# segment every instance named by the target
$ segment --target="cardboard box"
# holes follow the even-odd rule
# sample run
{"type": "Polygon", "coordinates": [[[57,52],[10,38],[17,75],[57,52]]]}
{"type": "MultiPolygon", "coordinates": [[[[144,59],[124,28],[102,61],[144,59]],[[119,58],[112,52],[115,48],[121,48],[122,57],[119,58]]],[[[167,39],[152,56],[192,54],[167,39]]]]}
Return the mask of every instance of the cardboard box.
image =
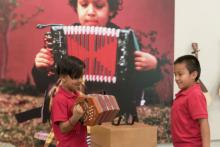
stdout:
{"type": "Polygon", "coordinates": [[[99,126],[95,126],[91,128],[91,147],[156,147],[157,145],[157,127],[153,126],[151,126],[141,123],[136,123],[133,125],[125,125],[115,126],[110,124],[112,123],[103,123],[103,124],[99,126]]]}

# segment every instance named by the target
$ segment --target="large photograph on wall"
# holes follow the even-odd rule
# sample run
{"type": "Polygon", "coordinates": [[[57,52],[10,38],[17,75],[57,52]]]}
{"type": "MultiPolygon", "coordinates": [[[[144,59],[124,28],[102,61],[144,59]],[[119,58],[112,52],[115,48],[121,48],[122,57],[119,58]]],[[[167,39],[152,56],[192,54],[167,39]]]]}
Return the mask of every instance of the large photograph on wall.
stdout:
{"type": "Polygon", "coordinates": [[[114,95],[116,98],[120,108],[119,115],[126,116],[131,115],[137,121],[152,125],[158,126],[158,143],[170,142],[169,121],[170,106],[172,102],[173,90],[173,82],[172,65],[174,53],[174,0],[140,0],[136,2],[129,0],[124,1],[118,0],[49,0],[45,1],[41,0],[16,0],[12,1],[2,0],[0,2],[0,68],[0,103],[1,107],[0,118],[2,120],[0,128],[3,132],[0,140],[8,142],[33,145],[36,140],[33,135],[37,132],[42,131],[49,132],[50,126],[42,123],[40,118],[41,114],[41,107],[43,103],[45,90],[57,81],[57,76],[54,72],[57,62],[65,55],[70,55],[75,56],[83,60],[86,66],[85,73],[83,77],[85,81],[85,94],[96,93],[114,95]],[[27,111],[35,108],[34,117],[19,124],[14,116],[19,113],[27,111]]]}

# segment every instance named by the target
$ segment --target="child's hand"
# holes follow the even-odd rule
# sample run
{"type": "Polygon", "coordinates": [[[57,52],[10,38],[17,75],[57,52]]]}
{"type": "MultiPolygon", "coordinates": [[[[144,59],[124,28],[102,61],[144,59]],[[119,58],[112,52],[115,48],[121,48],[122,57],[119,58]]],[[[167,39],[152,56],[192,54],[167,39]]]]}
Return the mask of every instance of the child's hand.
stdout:
{"type": "Polygon", "coordinates": [[[143,71],[152,70],[156,68],[157,66],[157,61],[156,57],[148,53],[141,51],[135,51],[134,55],[135,55],[134,63],[135,65],[135,69],[139,71],[143,71]]]}
{"type": "Polygon", "coordinates": [[[72,116],[74,120],[78,120],[84,115],[84,111],[80,105],[78,104],[74,106],[72,110],[73,116],[72,116]]]}
{"type": "Polygon", "coordinates": [[[78,123],[80,118],[84,115],[84,112],[81,106],[78,104],[79,105],[75,105],[72,109],[72,115],[68,120],[64,122],[60,122],[59,125],[59,127],[62,133],[64,133],[68,132],[73,129],[74,126],[78,123]]]}
{"type": "Polygon", "coordinates": [[[53,55],[52,55],[51,51],[52,49],[47,48],[43,48],[36,54],[35,61],[35,66],[38,68],[47,68],[51,67],[54,63],[53,55]]]}

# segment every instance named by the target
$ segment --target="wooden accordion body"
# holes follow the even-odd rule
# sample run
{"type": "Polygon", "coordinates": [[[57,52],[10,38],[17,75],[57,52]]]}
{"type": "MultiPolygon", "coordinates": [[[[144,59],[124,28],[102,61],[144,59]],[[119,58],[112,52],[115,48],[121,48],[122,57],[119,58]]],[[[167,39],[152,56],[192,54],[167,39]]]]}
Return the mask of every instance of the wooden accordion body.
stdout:
{"type": "Polygon", "coordinates": [[[92,126],[100,124],[104,122],[111,122],[116,116],[120,110],[120,109],[117,102],[115,97],[111,95],[94,94],[90,94],[85,96],[82,98],[81,97],[77,103],[79,103],[85,112],[84,119],[84,125],[87,125],[92,126]]]}
{"type": "Polygon", "coordinates": [[[51,31],[52,45],[55,62],[60,60],[64,55],[68,55],[75,56],[79,58],[85,62],[86,66],[85,73],[83,78],[87,81],[92,82],[96,82],[115,83],[119,80],[124,80],[128,78],[127,73],[133,68],[127,66],[133,66],[133,54],[134,50],[139,50],[140,48],[136,38],[133,30],[129,29],[125,29],[123,30],[119,29],[102,27],[86,26],[52,26],[51,31]]]}

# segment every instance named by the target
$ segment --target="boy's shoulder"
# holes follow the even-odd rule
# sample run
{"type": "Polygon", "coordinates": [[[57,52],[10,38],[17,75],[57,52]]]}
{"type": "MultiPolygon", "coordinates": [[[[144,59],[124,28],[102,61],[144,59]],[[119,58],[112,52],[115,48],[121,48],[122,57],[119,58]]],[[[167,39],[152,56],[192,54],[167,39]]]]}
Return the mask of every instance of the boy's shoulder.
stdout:
{"type": "Polygon", "coordinates": [[[59,98],[60,99],[65,98],[66,93],[64,92],[66,91],[62,90],[63,89],[59,87],[59,89],[58,87],[56,93],[53,98],[54,99],[58,99],[59,98]]]}
{"type": "Polygon", "coordinates": [[[192,85],[191,87],[184,91],[186,92],[183,93],[186,93],[188,95],[196,95],[200,94],[198,95],[202,94],[202,91],[200,85],[196,83],[197,84],[192,85]]]}
{"type": "Polygon", "coordinates": [[[192,101],[196,100],[201,101],[199,100],[205,99],[205,95],[204,95],[202,90],[201,89],[200,85],[199,84],[193,87],[192,88],[187,94],[187,98],[192,99],[194,100],[192,101]]]}
{"type": "Polygon", "coordinates": [[[51,100],[50,104],[52,101],[52,103],[56,102],[60,102],[64,101],[65,97],[65,94],[59,89],[61,88],[56,87],[56,88],[53,94],[49,93],[48,95],[49,99],[50,102],[51,100]]]}
{"type": "Polygon", "coordinates": [[[194,84],[191,89],[189,93],[191,94],[198,95],[199,95],[203,94],[200,84],[194,84]]]}
{"type": "Polygon", "coordinates": [[[184,99],[189,99],[194,98],[198,97],[196,98],[205,98],[205,97],[203,93],[199,84],[198,85],[196,84],[194,85],[189,88],[188,89],[179,91],[176,95],[176,98],[184,97],[184,99]]]}

